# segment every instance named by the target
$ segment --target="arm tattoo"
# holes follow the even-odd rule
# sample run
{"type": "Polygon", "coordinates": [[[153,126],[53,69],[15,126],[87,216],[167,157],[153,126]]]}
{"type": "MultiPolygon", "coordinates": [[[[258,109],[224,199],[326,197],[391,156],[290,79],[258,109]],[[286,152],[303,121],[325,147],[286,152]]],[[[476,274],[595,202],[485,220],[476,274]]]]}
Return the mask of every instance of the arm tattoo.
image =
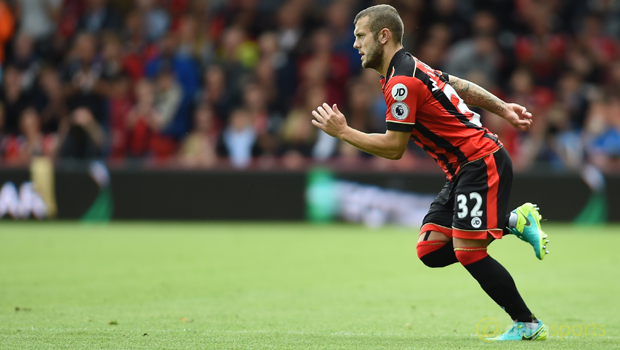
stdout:
{"type": "Polygon", "coordinates": [[[473,83],[463,79],[457,78],[453,76],[449,76],[450,84],[466,104],[480,107],[498,115],[502,116],[506,108],[505,103],[500,99],[483,88],[473,83]]]}

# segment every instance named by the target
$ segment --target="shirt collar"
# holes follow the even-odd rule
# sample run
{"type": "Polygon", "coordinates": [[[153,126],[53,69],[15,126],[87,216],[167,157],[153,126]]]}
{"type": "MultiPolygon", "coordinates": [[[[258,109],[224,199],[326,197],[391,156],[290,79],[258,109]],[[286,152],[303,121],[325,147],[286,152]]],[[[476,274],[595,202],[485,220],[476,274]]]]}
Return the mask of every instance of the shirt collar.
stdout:
{"type": "Polygon", "coordinates": [[[407,53],[404,48],[402,48],[396,52],[392,58],[388,67],[387,73],[387,77],[381,76],[380,82],[383,83],[383,87],[385,87],[385,85],[394,74],[395,70],[395,66],[398,61],[407,54],[407,53]]]}

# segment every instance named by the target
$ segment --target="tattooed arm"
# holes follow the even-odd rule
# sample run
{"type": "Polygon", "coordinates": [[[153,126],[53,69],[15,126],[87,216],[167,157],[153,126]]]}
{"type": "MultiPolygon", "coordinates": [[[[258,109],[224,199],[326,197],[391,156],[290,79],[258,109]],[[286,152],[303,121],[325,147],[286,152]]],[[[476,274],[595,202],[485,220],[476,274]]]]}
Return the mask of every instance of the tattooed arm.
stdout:
{"type": "Polygon", "coordinates": [[[450,74],[449,78],[449,82],[466,104],[479,107],[498,115],[502,116],[507,107],[505,102],[478,85],[463,79],[458,78],[450,74]]]}
{"type": "Polygon", "coordinates": [[[503,118],[510,122],[513,126],[522,131],[526,131],[530,128],[532,120],[532,114],[528,112],[525,107],[512,103],[507,103],[503,101],[483,88],[469,81],[449,75],[449,83],[466,104],[482,108],[503,118]]]}

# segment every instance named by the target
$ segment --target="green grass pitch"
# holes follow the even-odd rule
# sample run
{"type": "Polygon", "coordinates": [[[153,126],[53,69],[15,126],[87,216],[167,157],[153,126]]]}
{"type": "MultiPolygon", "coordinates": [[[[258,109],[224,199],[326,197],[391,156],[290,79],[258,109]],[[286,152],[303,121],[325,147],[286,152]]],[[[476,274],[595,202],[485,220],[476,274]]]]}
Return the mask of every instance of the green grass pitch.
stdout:
{"type": "Polygon", "coordinates": [[[492,244],[489,253],[510,270],[529,307],[549,326],[555,326],[547,342],[489,343],[477,338],[476,325],[486,317],[496,318],[502,329],[511,321],[459,264],[441,269],[429,269],[416,259],[416,230],[392,227],[373,230],[351,224],[323,225],[268,223],[114,223],[100,227],[76,223],[14,222],[3,221],[0,225],[0,349],[414,349],[620,349],[620,272],[620,226],[579,227],[546,223],[545,228],[551,238],[550,253],[542,263],[535,258],[531,247],[511,236],[492,244]]]}

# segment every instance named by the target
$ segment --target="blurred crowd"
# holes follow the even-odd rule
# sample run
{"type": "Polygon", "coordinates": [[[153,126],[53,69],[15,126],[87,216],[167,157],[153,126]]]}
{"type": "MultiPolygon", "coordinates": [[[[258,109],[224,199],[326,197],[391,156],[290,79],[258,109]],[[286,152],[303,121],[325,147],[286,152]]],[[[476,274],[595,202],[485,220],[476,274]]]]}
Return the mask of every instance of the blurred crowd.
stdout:
{"type": "Polygon", "coordinates": [[[310,111],[323,102],[338,105],[352,127],[367,132],[385,132],[385,106],[377,72],[361,69],[359,53],[353,47],[353,18],[359,10],[377,3],[388,3],[398,8],[405,25],[404,48],[431,66],[479,84],[507,101],[524,104],[536,119],[530,132],[520,133],[500,118],[480,110],[485,125],[500,137],[519,171],[544,163],[559,169],[579,168],[586,162],[606,172],[620,171],[620,0],[395,0],[389,1],[329,0],[0,0],[0,150],[3,165],[27,164],[32,156],[45,155],[60,159],[104,159],[109,162],[171,165],[186,167],[284,168],[297,170],[318,162],[335,166],[389,169],[436,169],[427,156],[413,145],[400,162],[390,162],[370,156],[313,128],[310,111]]]}

